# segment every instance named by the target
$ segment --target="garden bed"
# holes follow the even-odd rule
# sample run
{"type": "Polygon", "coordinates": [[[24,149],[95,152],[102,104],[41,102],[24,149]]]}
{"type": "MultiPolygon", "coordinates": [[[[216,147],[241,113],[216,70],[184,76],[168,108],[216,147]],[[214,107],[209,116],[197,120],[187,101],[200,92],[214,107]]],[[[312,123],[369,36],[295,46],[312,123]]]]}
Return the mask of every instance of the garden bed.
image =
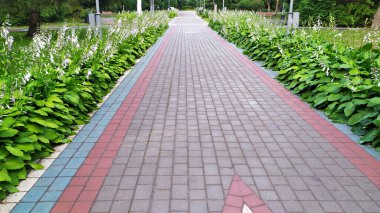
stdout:
{"type": "Polygon", "coordinates": [[[31,44],[24,48],[12,49],[13,38],[9,36],[5,28],[1,28],[0,47],[0,97],[0,200],[4,199],[8,193],[16,192],[20,180],[25,179],[29,170],[43,168],[36,160],[49,156],[53,151],[55,145],[70,142],[69,136],[75,134],[76,127],[87,122],[91,111],[95,110],[102,99],[113,87],[118,78],[128,69],[135,64],[135,60],[144,54],[147,49],[159,38],[168,27],[169,18],[166,12],[148,13],[129,19],[120,19],[114,27],[102,31],[102,37],[97,29],[89,29],[85,32],[81,31],[62,29],[54,38],[50,33],[35,35],[31,44]]]}

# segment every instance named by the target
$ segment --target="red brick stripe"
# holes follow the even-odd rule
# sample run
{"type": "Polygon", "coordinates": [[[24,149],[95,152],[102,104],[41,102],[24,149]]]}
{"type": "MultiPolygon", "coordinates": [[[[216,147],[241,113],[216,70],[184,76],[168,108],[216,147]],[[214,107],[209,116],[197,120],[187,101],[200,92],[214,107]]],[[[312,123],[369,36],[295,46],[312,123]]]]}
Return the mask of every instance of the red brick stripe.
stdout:
{"type": "Polygon", "coordinates": [[[162,57],[169,40],[172,35],[172,31],[170,31],[146,68],[138,79],[118,110],[113,117],[109,124],[104,131],[87,157],[83,164],[79,169],[57,202],[51,212],[89,212],[94,201],[108,173],[114,159],[130,126],[131,123],[134,116],[137,111],[155,71],[162,57]]]}
{"type": "Polygon", "coordinates": [[[247,66],[251,69],[253,73],[257,76],[275,93],[289,106],[307,122],[323,137],[335,147],[337,151],[341,153],[346,158],[364,175],[368,177],[371,182],[380,188],[380,162],[364,150],[347,136],[313,110],[305,103],[296,96],[291,93],[275,80],[269,76],[236,49],[230,45],[227,41],[218,36],[214,31],[210,30],[211,35],[212,34],[238,58],[247,66]]]}

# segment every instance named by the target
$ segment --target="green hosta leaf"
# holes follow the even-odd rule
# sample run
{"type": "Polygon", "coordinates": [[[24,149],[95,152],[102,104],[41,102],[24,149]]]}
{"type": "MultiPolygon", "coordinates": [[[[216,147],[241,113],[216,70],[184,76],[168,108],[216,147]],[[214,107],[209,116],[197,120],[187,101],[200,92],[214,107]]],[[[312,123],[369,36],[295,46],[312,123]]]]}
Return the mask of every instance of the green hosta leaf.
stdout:
{"type": "Polygon", "coordinates": [[[353,78],[351,82],[353,83],[351,84],[358,85],[361,83],[362,83],[363,79],[364,78],[359,77],[361,76],[357,76],[353,78]]]}
{"type": "Polygon", "coordinates": [[[341,86],[336,84],[332,85],[331,85],[327,88],[326,92],[335,94],[336,93],[340,92],[341,88],[341,86]]]}
{"type": "Polygon", "coordinates": [[[355,68],[349,71],[350,76],[351,75],[359,75],[360,73],[361,72],[357,69],[355,68]]]}
{"type": "Polygon", "coordinates": [[[9,151],[4,148],[0,146],[0,160],[4,159],[9,155],[9,151]]]}
{"type": "Polygon", "coordinates": [[[15,158],[11,157],[13,158],[8,158],[7,161],[4,162],[2,166],[7,169],[10,170],[14,170],[23,168],[25,165],[24,161],[17,158],[15,158]]]}
{"type": "Polygon", "coordinates": [[[35,148],[33,144],[20,144],[16,145],[16,148],[23,151],[28,152],[35,150],[35,148]]]}
{"type": "Polygon", "coordinates": [[[374,124],[379,127],[380,127],[380,115],[379,115],[376,120],[373,121],[373,125],[374,124]]]}
{"type": "Polygon", "coordinates": [[[55,104],[55,108],[56,108],[60,110],[65,113],[69,113],[70,109],[69,111],[69,108],[62,104],[57,104],[59,103],[55,104]]]}
{"type": "Polygon", "coordinates": [[[48,116],[48,113],[44,112],[46,111],[39,110],[35,110],[34,112],[42,116],[48,116]]]}
{"type": "Polygon", "coordinates": [[[351,102],[349,102],[346,106],[344,110],[345,115],[348,117],[354,112],[356,107],[355,104],[354,104],[351,102]]]}
{"type": "Polygon", "coordinates": [[[74,105],[77,105],[78,104],[80,99],[77,93],[73,92],[69,92],[71,91],[67,92],[63,95],[63,98],[68,102],[74,105]]]}
{"type": "Polygon", "coordinates": [[[366,52],[372,50],[373,46],[373,44],[371,43],[366,43],[366,44],[359,48],[358,51],[362,52],[366,52]]]}
{"type": "Polygon", "coordinates": [[[45,104],[45,106],[50,108],[54,108],[55,105],[53,101],[46,101],[45,104]]]}
{"type": "Polygon", "coordinates": [[[15,142],[20,143],[32,143],[37,141],[37,136],[35,135],[31,135],[29,136],[20,136],[15,139],[15,142]]]}
{"type": "Polygon", "coordinates": [[[367,133],[367,134],[362,137],[361,137],[360,141],[361,143],[370,142],[374,140],[378,135],[379,137],[380,131],[380,129],[378,128],[374,128],[376,129],[373,129],[367,133]]]}
{"type": "Polygon", "coordinates": [[[42,107],[45,105],[45,100],[36,100],[35,102],[37,106],[42,107]]]}
{"type": "Polygon", "coordinates": [[[45,119],[37,117],[33,117],[35,118],[30,118],[30,121],[36,123],[37,123],[43,126],[51,128],[58,128],[59,126],[53,121],[49,119],[45,119]]]}
{"type": "Polygon", "coordinates": [[[53,113],[54,112],[51,108],[45,107],[41,107],[43,108],[39,109],[47,113],[53,113]]]}
{"type": "Polygon", "coordinates": [[[49,140],[53,140],[57,138],[59,135],[55,130],[51,129],[46,129],[44,133],[43,132],[43,136],[49,140]]]}
{"type": "Polygon", "coordinates": [[[65,92],[68,90],[65,88],[54,88],[56,89],[52,90],[52,92],[61,93],[65,92]]]}
{"type": "Polygon", "coordinates": [[[334,101],[335,101],[339,100],[342,96],[339,92],[338,94],[330,94],[328,97],[328,101],[331,101],[329,102],[334,101]]]}
{"type": "Polygon", "coordinates": [[[369,107],[380,106],[380,97],[375,97],[370,99],[369,98],[369,102],[367,106],[369,107]]]}
{"type": "Polygon", "coordinates": [[[5,117],[1,123],[1,126],[4,127],[10,127],[15,123],[15,119],[12,117],[6,117],[6,119],[5,117]]]}
{"type": "Polygon", "coordinates": [[[43,165],[37,163],[31,162],[29,164],[33,169],[38,170],[39,170],[44,168],[43,165]]]}
{"type": "Polygon", "coordinates": [[[334,122],[341,123],[346,123],[347,121],[347,117],[342,113],[335,112],[331,114],[330,117],[334,122]]]}
{"type": "Polygon", "coordinates": [[[4,147],[13,155],[19,157],[23,157],[24,155],[24,153],[20,150],[16,148],[9,146],[4,147]]]}
{"type": "Polygon", "coordinates": [[[8,173],[7,169],[3,168],[0,170],[0,182],[4,181],[9,182],[11,182],[11,178],[8,173]]]}
{"type": "Polygon", "coordinates": [[[89,93],[83,92],[81,93],[80,94],[80,95],[83,99],[88,100],[93,100],[94,99],[89,93]]]}
{"type": "Polygon", "coordinates": [[[19,131],[15,129],[7,128],[0,128],[0,138],[7,138],[15,136],[19,131]]]}
{"type": "Polygon", "coordinates": [[[353,99],[352,102],[353,103],[356,105],[363,105],[368,104],[369,101],[365,99],[353,99]]]}
{"type": "Polygon", "coordinates": [[[14,185],[10,184],[6,184],[2,186],[7,190],[7,191],[11,193],[15,193],[19,191],[14,185]]]}
{"type": "Polygon", "coordinates": [[[44,131],[44,127],[42,127],[39,125],[31,123],[30,123],[26,125],[27,130],[34,133],[42,133],[44,131]]]}
{"type": "Polygon", "coordinates": [[[359,112],[350,117],[350,119],[348,121],[348,125],[354,125],[362,121],[363,120],[368,118],[374,115],[373,113],[366,111],[362,111],[360,112],[359,112]]]}
{"type": "Polygon", "coordinates": [[[349,69],[352,67],[348,64],[341,64],[340,63],[339,68],[345,69],[349,69]]]}
{"type": "Polygon", "coordinates": [[[47,143],[51,142],[46,138],[42,136],[38,136],[38,138],[41,142],[49,144],[47,143]]]}
{"type": "Polygon", "coordinates": [[[47,101],[55,102],[59,103],[63,103],[63,101],[55,94],[51,94],[47,99],[47,101]]]}
{"type": "Polygon", "coordinates": [[[27,173],[27,172],[26,168],[23,168],[19,170],[18,169],[17,174],[18,178],[22,180],[25,179],[26,179],[27,173]]]}

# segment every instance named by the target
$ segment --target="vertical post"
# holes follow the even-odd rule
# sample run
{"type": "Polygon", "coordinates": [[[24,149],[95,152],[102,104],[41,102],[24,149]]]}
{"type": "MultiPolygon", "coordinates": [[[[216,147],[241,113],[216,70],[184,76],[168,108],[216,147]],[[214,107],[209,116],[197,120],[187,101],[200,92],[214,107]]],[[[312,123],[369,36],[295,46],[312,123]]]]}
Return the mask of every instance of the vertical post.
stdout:
{"type": "Polygon", "coordinates": [[[222,10],[225,11],[225,3],[224,5],[225,1],[223,0],[222,6],[222,10]]]}
{"type": "Polygon", "coordinates": [[[153,12],[154,12],[154,0],[150,0],[150,11],[153,12]]]}
{"type": "Polygon", "coordinates": [[[290,28],[292,27],[293,23],[293,0],[290,0],[290,5],[288,19],[287,30],[287,34],[291,33],[290,32],[290,28]]]}
{"type": "Polygon", "coordinates": [[[101,26],[101,16],[100,11],[99,0],[96,0],[96,10],[95,17],[96,27],[100,28],[101,26]]]}
{"type": "Polygon", "coordinates": [[[137,0],[137,12],[140,16],[142,13],[142,0],[137,0]]]}
{"type": "Polygon", "coordinates": [[[101,16],[100,11],[99,0],[96,0],[96,7],[95,20],[95,24],[99,31],[99,36],[102,37],[101,22],[101,16]]]}

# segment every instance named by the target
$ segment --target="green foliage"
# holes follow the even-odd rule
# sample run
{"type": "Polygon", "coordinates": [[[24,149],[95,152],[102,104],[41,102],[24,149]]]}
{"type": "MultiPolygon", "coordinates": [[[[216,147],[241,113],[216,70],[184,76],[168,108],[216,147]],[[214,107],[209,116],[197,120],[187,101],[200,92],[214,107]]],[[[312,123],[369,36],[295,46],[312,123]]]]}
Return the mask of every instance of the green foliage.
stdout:
{"type": "Polygon", "coordinates": [[[238,4],[237,4],[239,8],[239,9],[248,10],[252,10],[256,11],[260,9],[264,6],[264,1],[260,0],[240,0],[238,4]]]}
{"type": "Polygon", "coordinates": [[[90,29],[86,33],[87,38],[79,42],[77,38],[81,32],[64,30],[60,31],[54,41],[49,35],[37,35],[29,46],[16,51],[7,46],[12,39],[4,28],[0,28],[0,57],[5,60],[0,60],[0,88],[11,88],[7,90],[0,90],[0,153],[0,200],[4,199],[8,193],[16,192],[19,181],[26,178],[27,170],[43,168],[40,164],[35,163],[36,160],[49,156],[52,152],[54,145],[69,142],[68,136],[73,135],[77,124],[85,124],[89,118],[88,113],[97,109],[97,105],[112,88],[120,76],[135,63],[135,59],[141,57],[148,48],[155,43],[158,38],[167,28],[168,20],[167,13],[147,13],[133,19],[118,22],[118,26],[105,30],[101,39],[95,31],[90,29]],[[7,69],[12,66],[12,70],[7,69]]]}
{"type": "Polygon", "coordinates": [[[313,26],[319,20],[323,23],[330,23],[330,16],[334,17],[337,26],[348,27],[355,27],[370,26],[370,24],[376,11],[378,4],[373,0],[308,0],[300,0],[295,2],[295,7],[296,11],[300,12],[301,20],[302,24],[308,26],[313,26]]]}
{"type": "Polygon", "coordinates": [[[174,10],[170,10],[169,12],[168,10],[168,14],[169,18],[174,18],[178,16],[178,12],[174,10]]]}
{"type": "MultiPolygon", "coordinates": [[[[328,42],[303,31],[295,31],[287,36],[283,29],[272,26],[253,13],[243,12],[228,12],[221,14],[212,14],[209,26],[239,47],[244,49],[244,53],[248,55],[251,59],[265,62],[265,66],[278,71],[278,79],[289,89],[316,108],[323,110],[333,121],[350,125],[353,132],[361,136],[361,143],[370,144],[376,148],[380,148],[380,50],[374,47],[370,42],[357,49],[349,48],[340,43],[328,42]]],[[[320,33],[317,29],[314,33],[320,33]]]]}

